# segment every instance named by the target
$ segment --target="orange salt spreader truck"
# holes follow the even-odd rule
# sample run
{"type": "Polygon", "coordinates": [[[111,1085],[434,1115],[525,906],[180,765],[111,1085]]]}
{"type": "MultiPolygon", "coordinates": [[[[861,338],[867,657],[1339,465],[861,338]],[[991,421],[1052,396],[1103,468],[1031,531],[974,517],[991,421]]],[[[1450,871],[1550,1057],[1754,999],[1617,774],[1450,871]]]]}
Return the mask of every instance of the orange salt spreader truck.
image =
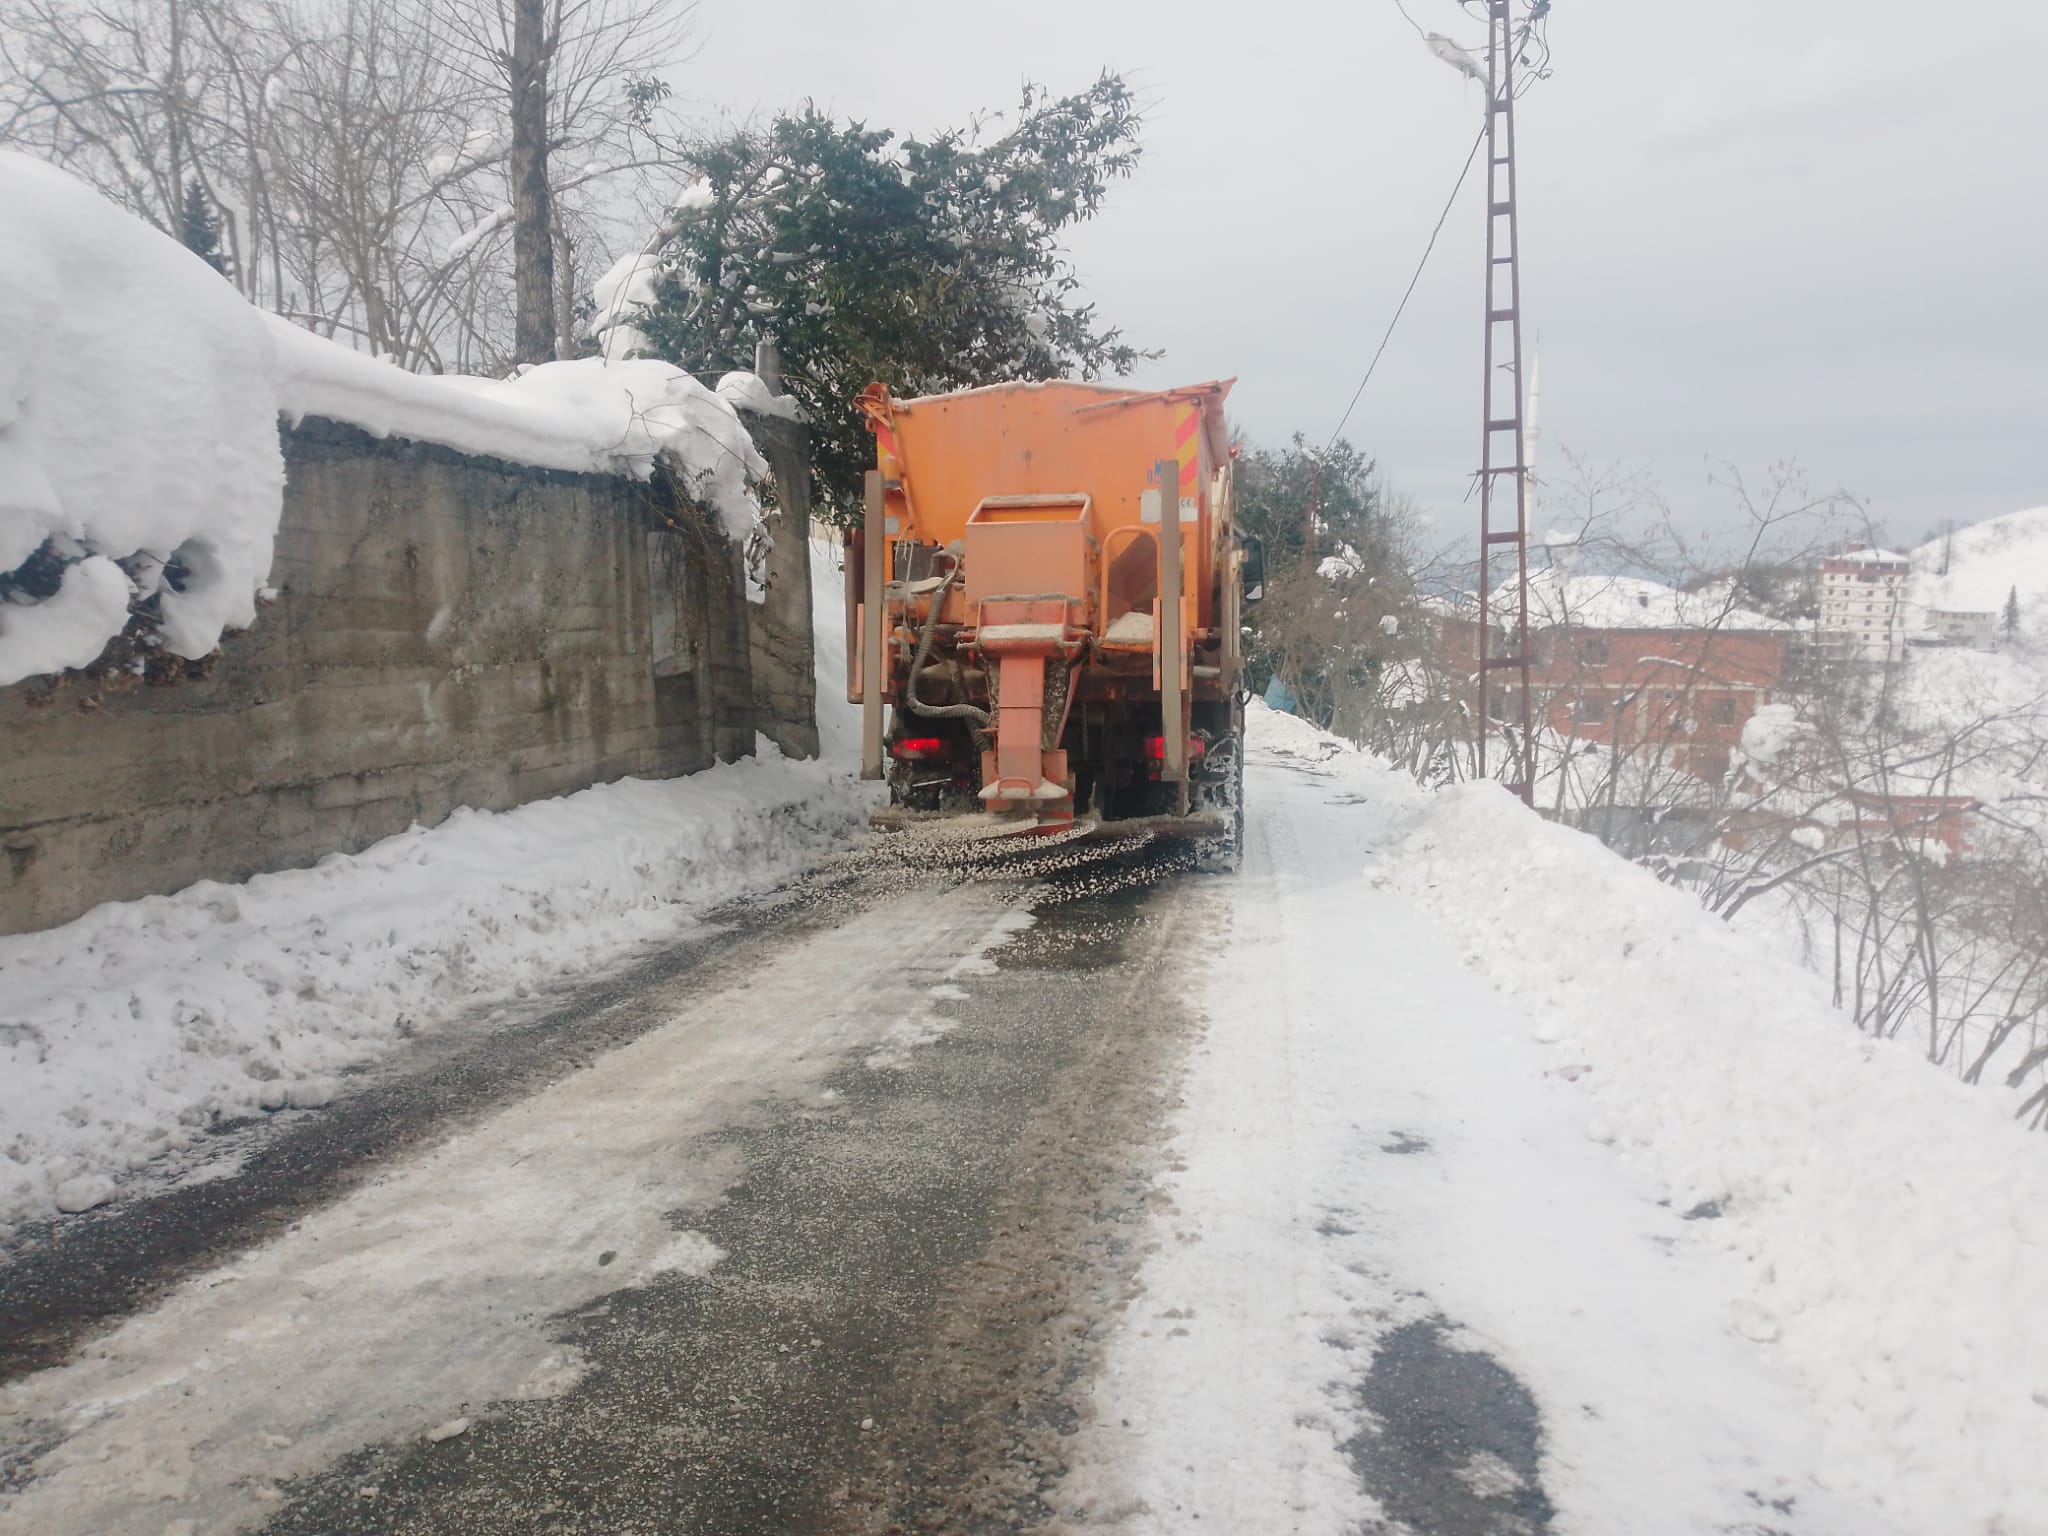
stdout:
{"type": "Polygon", "coordinates": [[[849,700],[864,705],[863,774],[889,780],[891,807],[875,817],[884,826],[944,815],[972,817],[992,832],[1088,829],[1104,834],[1155,832],[1222,840],[1227,859],[1241,843],[1244,711],[1241,608],[1260,595],[1262,551],[1234,529],[1233,464],[1222,411],[1231,380],[1151,392],[1067,382],[1009,384],[903,401],[872,385],[858,401],[877,439],[877,468],[868,474],[864,522],[852,536],[846,564],[849,700]]]}

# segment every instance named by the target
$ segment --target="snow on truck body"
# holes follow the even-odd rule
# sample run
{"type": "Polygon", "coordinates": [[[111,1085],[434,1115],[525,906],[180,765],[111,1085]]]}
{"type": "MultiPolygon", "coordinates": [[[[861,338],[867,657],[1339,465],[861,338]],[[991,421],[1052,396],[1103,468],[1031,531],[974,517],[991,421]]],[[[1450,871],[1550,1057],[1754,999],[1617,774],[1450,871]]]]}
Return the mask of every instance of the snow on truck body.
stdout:
{"type": "Polygon", "coordinates": [[[1240,755],[1240,611],[1246,555],[1236,540],[1230,454],[1222,414],[1228,381],[1146,393],[1081,383],[1015,383],[903,401],[876,385],[860,401],[878,440],[866,516],[847,559],[848,698],[867,709],[865,767],[872,778],[887,775],[899,811],[994,811],[1019,828],[1071,823],[1077,811],[1106,820],[1193,815],[1190,826],[1228,832],[1240,755]]]}

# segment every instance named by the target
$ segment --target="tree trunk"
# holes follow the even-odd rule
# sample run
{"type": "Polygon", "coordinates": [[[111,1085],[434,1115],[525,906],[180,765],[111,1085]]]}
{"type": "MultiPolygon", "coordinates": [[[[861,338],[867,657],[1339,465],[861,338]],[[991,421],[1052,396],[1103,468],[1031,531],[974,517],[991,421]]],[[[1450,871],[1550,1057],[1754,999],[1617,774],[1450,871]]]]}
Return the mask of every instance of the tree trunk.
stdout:
{"type": "Polygon", "coordinates": [[[515,362],[538,363],[555,358],[557,332],[554,285],[553,221],[548,173],[548,59],[551,41],[546,35],[545,0],[513,0],[514,24],[509,76],[511,137],[510,166],[513,185],[513,249],[515,268],[515,362]]]}
{"type": "Polygon", "coordinates": [[[580,281],[574,245],[566,228],[556,216],[552,233],[555,253],[556,304],[555,315],[559,327],[556,343],[557,357],[574,357],[576,349],[576,340],[572,333],[576,320],[577,303],[580,281]]]}

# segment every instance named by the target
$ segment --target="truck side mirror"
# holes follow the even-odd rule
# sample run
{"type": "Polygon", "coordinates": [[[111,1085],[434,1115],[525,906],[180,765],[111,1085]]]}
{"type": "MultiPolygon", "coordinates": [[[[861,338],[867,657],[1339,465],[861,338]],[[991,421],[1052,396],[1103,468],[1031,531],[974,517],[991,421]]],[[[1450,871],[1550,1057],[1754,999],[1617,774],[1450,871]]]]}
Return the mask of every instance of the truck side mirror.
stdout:
{"type": "Polygon", "coordinates": [[[1262,540],[1256,535],[1237,531],[1235,538],[1243,556],[1241,568],[1242,601],[1247,604],[1258,602],[1263,596],[1264,569],[1262,540]]]}

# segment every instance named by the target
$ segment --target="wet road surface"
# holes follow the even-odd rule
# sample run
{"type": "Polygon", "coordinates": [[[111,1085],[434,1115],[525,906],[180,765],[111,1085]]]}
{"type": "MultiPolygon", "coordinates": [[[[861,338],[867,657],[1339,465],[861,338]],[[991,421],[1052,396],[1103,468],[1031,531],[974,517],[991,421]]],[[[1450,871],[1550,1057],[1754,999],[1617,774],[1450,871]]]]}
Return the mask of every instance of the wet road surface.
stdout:
{"type": "MultiPolygon", "coordinates": [[[[24,1233],[0,1278],[0,1369],[16,1379],[84,1351],[123,1316],[404,1168],[424,1150],[655,1030],[688,1029],[691,1011],[746,1007],[758,975],[876,910],[960,912],[968,928],[881,925],[873,964],[935,985],[941,1003],[849,1053],[796,1093],[773,1092],[678,1137],[677,1160],[716,1173],[714,1193],[671,1218],[723,1257],[707,1269],[640,1276],[546,1322],[577,1371],[557,1395],[459,1404],[468,1426],[442,1441],[381,1441],[317,1472],[253,1486],[261,1506],[219,1495],[193,1506],[237,1526],[259,1507],[271,1532],[999,1530],[1033,1522],[1093,1350],[1134,1267],[1149,1162],[1187,1030],[1185,974],[1219,921],[1188,847],[1165,842],[988,849],[894,840],[718,916],[718,932],[491,1028],[430,1042],[372,1075],[330,1109],[226,1131],[238,1169],[195,1184],[143,1193],[92,1217],[24,1233]],[[963,933],[1028,912],[993,964],[962,959],[963,933]]],[[[60,1433],[24,1409],[10,1430],[0,1486],[26,1487],[60,1433]]],[[[183,1507],[175,1495],[112,1528],[157,1531],[183,1507]]],[[[752,1024],[771,1033],[791,1006],[786,988],[752,1024]]]]}
{"type": "Polygon", "coordinates": [[[1037,919],[948,1010],[956,1026],[896,1072],[853,1061],[831,1073],[818,1102],[709,1137],[745,1169],[716,1208],[689,1221],[729,1256],[709,1272],[621,1291],[562,1321],[560,1337],[590,1362],[584,1378],[563,1396],[495,1411],[462,1436],[435,1444],[377,1448],[290,1492],[290,1504],[263,1528],[277,1536],[348,1530],[372,1503],[380,1532],[782,1532],[824,1530],[1011,1530],[1030,1520],[1072,1414],[1067,1388],[1085,1374],[1097,1330],[1076,1325],[1078,1291],[1111,1296],[1127,1274],[1144,1191],[1143,1155],[1161,1116],[1160,1072],[1188,1022],[1173,997],[1191,938],[1152,903],[1185,858],[1159,849],[1052,858],[1031,903],[1037,919]]]}

